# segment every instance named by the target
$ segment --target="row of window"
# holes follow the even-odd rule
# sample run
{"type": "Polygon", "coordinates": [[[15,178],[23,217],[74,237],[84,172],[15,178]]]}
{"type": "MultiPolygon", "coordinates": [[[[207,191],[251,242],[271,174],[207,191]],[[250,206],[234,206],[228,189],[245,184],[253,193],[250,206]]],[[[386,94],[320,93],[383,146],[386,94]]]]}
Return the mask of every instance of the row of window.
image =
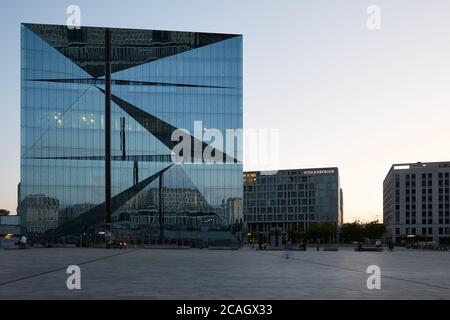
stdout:
{"type": "MultiPolygon", "coordinates": [[[[448,217],[445,219],[441,218],[437,221],[439,221],[439,224],[450,224],[450,219],[448,217]]],[[[416,224],[416,219],[411,219],[413,220],[406,219],[404,224],[411,225],[409,224],[414,225],[416,224]]],[[[427,219],[429,220],[423,219],[422,220],[422,224],[433,224],[433,219],[427,219]]]]}
{"type": "MultiPolygon", "coordinates": [[[[246,214],[268,213],[279,213],[300,212],[307,212],[312,213],[316,212],[316,208],[314,206],[310,206],[296,207],[298,206],[287,207],[283,206],[285,207],[245,207],[246,214]]],[[[333,207],[329,207],[330,211],[336,211],[338,210],[333,210],[333,207]]]]}
{"type": "MultiPolygon", "coordinates": [[[[450,192],[450,188],[439,188],[438,190],[439,194],[444,194],[442,193],[449,194],[450,192]]],[[[405,192],[406,195],[411,195],[409,194],[415,195],[416,193],[416,189],[406,189],[405,192]]],[[[422,189],[422,194],[431,194],[433,193],[433,189],[422,189]]],[[[398,188],[396,191],[396,196],[400,196],[400,191],[398,188]]]]}
{"type": "Polygon", "coordinates": [[[263,185],[251,186],[253,185],[244,186],[244,192],[250,192],[248,193],[255,192],[276,191],[285,191],[306,190],[314,190],[315,188],[315,184],[311,183],[307,184],[283,184],[267,185],[263,185]]]}
{"type": "Polygon", "coordinates": [[[245,221],[248,222],[263,222],[268,221],[266,222],[277,221],[302,221],[315,220],[316,216],[313,214],[290,214],[284,215],[280,214],[276,215],[272,215],[268,214],[270,215],[244,215],[245,221]]]}
{"type": "MultiPolygon", "coordinates": [[[[438,201],[441,202],[446,202],[450,201],[450,196],[448,195],[444,196],[440,195],[438,198],[438,201]]],[[[422,196],[422,202],[431,202],[433,201],[433,197],[431,196],[422,196]]],[[[407,196],[405,198],[405,202],[416,202],[416,199],[418,199],[414,196],[411,197],[407,196]]],[[[400,202],[400,198],[398,197],[396,197],[396,201],[397,203],[400,202]]]]}
{"type": "Polygon", "coordinates": [[[337,183],[337,176],[290,176],[284,176],[270,177],[260,176],[257,178],[258,184],[266,184],[289,183],[304,183],[311,182],[320,183],[318,182],[327,183],[337,183]]]}
{"type": "MultiPolygon", "coordinates": [[[[425,186],[432,187],[433,185],[432,180],[428,180],[428,181],[423,180],[421,185],[423,186],[421,187],[427,187],[425,186]]],[[[405,181],[405,184],[406,188],[415,188],[416,186],[415,180],[410,183],[409,181],[405,181]]],[[[447,186],[449,186],[450,182],[449,180],[440,180],[439,179],[438,184],[440,187],[444,185],[447,186]]]]}
{"type": "MultiPolygon", "coordinates": [[[[437,231],[439,235],[450,235],[450,227],[439,227],[437,231]]],[[[404,234],[409,235],[417,235],[418,233],[418,229],[416,228],[407,228],[403,229],[405,230],[404,234]]],[[[421,231],[421,235],[433,235],[433,229],[434,228],[431,227],[427,228],[422,228],[421,231]]],[[[395,231],[396,235],[398,235],[402,234],[402,229],[404,228],[396,228],[395,231]]]]}
{"type": "MultiPolygon", "coordinates": [[[[246,199],[257,199],[261,200],[270,199],[278,199],[282,198],[287,199],[295,199],[297,198],[300,202],[300,199],[307,198],[315,198],[316,196],[316,192],[314,191],[304,191],[306,192],[300,191],[302,192],[279,192],[251,193],[244,193],[246,199]]],[[[319,191],[318,195],[322,198],[324,197],[328,197],[329,198],[330,196],[324,192],[319,191]]]]}
{"type": "Polygon", "coordinates": [[[276,206],[297,205],[312,205],[316,204],[316,202],[314,198],[310,198],[308,199],[280,199],[276,200],[274,199],[268,200],[264,199],[258,200],[244,200],[244,205],[249,207],[252,206],[276,206]]]}
{"type": "MultiPolygon", "coordinates": [[[[433,178],[433,174],[431,173],[422,173],[421,176],[422,179],[431,179],[433,178]]],[[[442,177],[448,178],[450,177],[450,173],[448,172],[439,172],[438,175],[439,178],[444,178],[442,177]]],[[[406,174],[405,176],[406,180],[410,180],[409,179],[413,180],[416,178],[416,174],[406,174]]],[[[399,176],[397,173],[396,178],[399,178],[399,176]]]]}
{"type": "MultiPolygon", "coordinates": [[[[433,209],[433,205],[430,203],[426,204],[422,204],[422,211],[426,211],[427,208],[429,211],[433,209]]],[[[446,209],[450,209],[450,205],[449,203],[443,204],[441,203],[437,205],[440,210],[446,209]]],[[[411,205],[410,204],[406,204],[405,206],[405,210],[407,211],[411,210],[414,211],[416,210],[416,206],[415,204],[411,205]]],[[[400,205],[396,205],[395,207],[396,211],[399,211],[400,209],[400,205]]]]}

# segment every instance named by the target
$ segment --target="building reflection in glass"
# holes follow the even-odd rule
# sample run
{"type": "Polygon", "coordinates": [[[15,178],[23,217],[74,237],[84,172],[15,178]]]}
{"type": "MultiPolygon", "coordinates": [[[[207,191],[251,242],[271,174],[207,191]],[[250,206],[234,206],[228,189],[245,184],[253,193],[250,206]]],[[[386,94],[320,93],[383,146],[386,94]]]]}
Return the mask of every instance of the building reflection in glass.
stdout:
{"type": "MultiPolygon", "coordinates": [[[[163,225],[166,237],[184,238],[197,237],[230,241],[236,240],[233,230],[242,220],[242,148],[223,156],[236,160],[231,163],[173,163],[171,153],[174,143],[170,139],[174,130],[182,128],[194,133],[194,121],[202,121],[205,128],[215,128],[223,132],[227,129],[242,129],[242,35],[123,29],[110,29],[112,40],[112,134],[112,215],[114,231],[119,234],[125,230],[128,235],[145,232],[149,234],[161,226],[160,216],[163,211],[163,225]],[[161,191],[158,183],[162,176],[163,182],[161,191]]],[[[22,24],[21,114],[21,174],[19,212],[24,218],[23,228],[26,233],[54,239],[76,237],[83,233],[100,231],[104,224],[105,180],[104,76],[105,28],[83,27],[79,30],[69,30],[64,26],[29,24],[22,24]]],[[[209,141],[202,141],[204,149],[209,141]]]]}

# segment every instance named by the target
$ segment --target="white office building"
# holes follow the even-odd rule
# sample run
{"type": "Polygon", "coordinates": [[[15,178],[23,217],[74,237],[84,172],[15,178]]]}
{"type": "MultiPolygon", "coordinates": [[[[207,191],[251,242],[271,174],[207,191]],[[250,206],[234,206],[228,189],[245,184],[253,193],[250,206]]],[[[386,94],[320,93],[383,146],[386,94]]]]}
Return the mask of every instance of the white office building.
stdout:
{"type": "Polygon", "coordinates": [[[441,243],[450,243],[450,203],[449,198],[450,162],[435,162],[427,163],[417,162],[419,163],[394,164],[389,171],[383,183],[383,216],[387,229],[387,239],[400,243],[419,241],[437,241],[441,243]]]}

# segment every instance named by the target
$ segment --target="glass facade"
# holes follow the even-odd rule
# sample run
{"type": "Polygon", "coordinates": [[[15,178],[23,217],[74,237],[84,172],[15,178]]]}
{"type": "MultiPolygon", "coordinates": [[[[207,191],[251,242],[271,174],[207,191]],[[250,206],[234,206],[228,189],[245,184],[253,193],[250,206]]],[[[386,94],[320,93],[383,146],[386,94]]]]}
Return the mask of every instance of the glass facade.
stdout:
{"type": "Polygon", "coordinates": [[[244,173],[244,215],[250,241],[266,241],[273,230],[280,230],[285,240],[288,233],[300,226],[303,230],[307,230],[311,224],[323,222],[333,222],[338,226],[342,224],[343,216],[343,194],[340,185],[338,168],[320,168],[314,169],[280,170],[275,173],[262,171],[244,173]]]}
{"type": "Polygon", "coordinates": [[[64,237],[68,238],[95,232],[105,223],[105,52],[108,45],[111,53],[111,161],[112,221],[115,234],[132,239],[138,235],[149,241],[158,235],[163,227],[165,239],[196,239],[224,241],[234,241],[242,221],[242,136],[236,133],[232,154],[225,149],[226,130],[242,130],[242,35],[84,27],[72,30],[64,26],[29,24],[22,24],[21,134],[21,176],[19,208],[25,232],[39,236],[64,237]],[[199,160],[179,162],[174,160],[173,149],[180,141],[172,138],[177,129],[184,129],[193,144],[200,141],[201,150],[213,148],[213,156],[223,151],[227,162],[199,160]],[[213,128],[223,133],[224,143],[218,143],[204,133],[213,128]],[[105,39],[105,32],[111,32],[110,44],[105,39]]]}

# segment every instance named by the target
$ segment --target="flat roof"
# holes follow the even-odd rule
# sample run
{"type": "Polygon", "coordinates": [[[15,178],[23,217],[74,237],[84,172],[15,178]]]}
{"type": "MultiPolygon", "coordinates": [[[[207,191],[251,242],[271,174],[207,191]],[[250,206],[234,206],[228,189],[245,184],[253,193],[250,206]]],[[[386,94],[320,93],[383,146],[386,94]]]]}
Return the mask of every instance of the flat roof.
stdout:
{"type": "Polygon", "coordinates": [[[405,163],[401,163],[393,164],[390,168],[385,178],[384,177],[383,183],[388,178],[391,173],[395,171],[395,172],[403,170],[419,169],[423,169],[430,168],[435,169],[442,168],[446,168],[450,169],[450,161],[441,161],[437,162],[423,162],[405,163]]]}
{"type": "Polygon", "coordinates": [[[401,163],[393,164],[391,167],[390,171],[393,170],[400,170],[418,168],[424,168],[429,167],[433,168],[440,167],[449,167],[450,169],[450,161],[442,161],[440,162],[425,162],[405,163],[401,163]]]}
{"type": "Polygon", "coordinates": [[[244,171],[244,174],[249,174],[253,173],[260,174],[273,174],[289,172],[299,172],[306,175],[311,174],[311,175],[316,174],[337,174],[339,170],[338,167],[323,167],[319,168],[311,168],[289,169],[270,170],[252,171],[244,171]]]}

